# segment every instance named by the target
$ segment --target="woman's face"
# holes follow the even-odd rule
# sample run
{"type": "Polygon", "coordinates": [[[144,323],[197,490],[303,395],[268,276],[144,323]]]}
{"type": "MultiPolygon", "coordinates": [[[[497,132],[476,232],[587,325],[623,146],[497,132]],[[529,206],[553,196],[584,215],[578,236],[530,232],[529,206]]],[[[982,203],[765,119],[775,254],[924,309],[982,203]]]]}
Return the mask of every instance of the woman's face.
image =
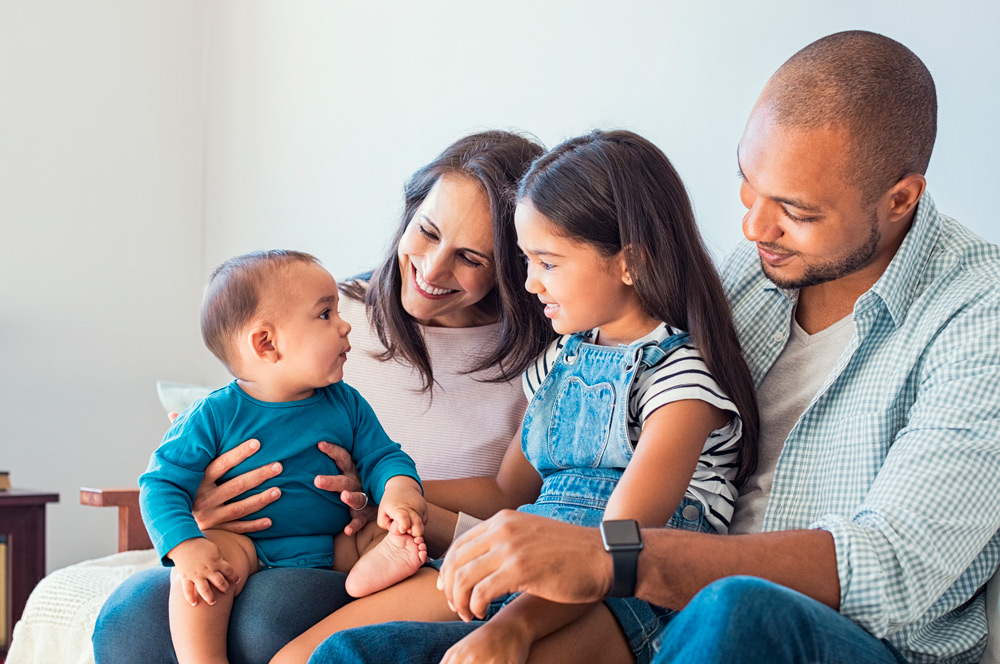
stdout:
{"type": "Polygon", "coordinates": [[[445,327],[472,327],[496,321],[496,310],[481,301],[496,285],[496,273],[493,248],[492,218],[488,199],[477,180],[462,175],[447,174],[440,177],[410,220],[398,246],[399,269],[402,277],[401,298],[404,309],[422,324],[445,327]]]}

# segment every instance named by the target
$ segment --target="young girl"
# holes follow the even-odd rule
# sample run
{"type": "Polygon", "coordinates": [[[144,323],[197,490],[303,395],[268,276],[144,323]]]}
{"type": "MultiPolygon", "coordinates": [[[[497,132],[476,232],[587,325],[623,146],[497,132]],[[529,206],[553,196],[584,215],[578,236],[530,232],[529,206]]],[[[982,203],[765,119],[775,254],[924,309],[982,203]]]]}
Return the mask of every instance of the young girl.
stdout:
{"type": "MultiPolygon", "coordinates": [[[[659,525],[725,533],[731,517],[738,485],[754,470],[757,417],[753,383],[742,357],[721,284],[699,236],[686,192],[666,156],[649,142],[630,132],[597,132],[565,142],[537,160],[520,183],[515,220],[519,246],[528,260],[527,290],[537,295],[559,337],[523,376],[529,407],[496,477],[426,483],[427,501],[484,518],[505,507],[595,527],[604,519],[636,519],[641,527],[659,525]]],[[[532,645],[595,607],[560,605],[522,594],[493,601],[485,624],[448,650],[444,662],[527,661],[532,645]]],[[[325,636],[350,627],[393,620],[445,621],[457,619],[436,585],[436,571],[425,568],[403,583],[342,608],[291,643],[276,656],[275,662],[304,661],[325,636]]],[[[622,628],[623,640],[640,663],[651,659],[650,641],[670,616],[667,610],[633,598],[607,598],[596,610],[609,611],[622,628]]],[[[576,653],[562,646],[556,654],[569,662],[595,658],[596,653],[576,653]]],[[[624,650],[624,644],[610,644],[600,658],[624,650]]]]}

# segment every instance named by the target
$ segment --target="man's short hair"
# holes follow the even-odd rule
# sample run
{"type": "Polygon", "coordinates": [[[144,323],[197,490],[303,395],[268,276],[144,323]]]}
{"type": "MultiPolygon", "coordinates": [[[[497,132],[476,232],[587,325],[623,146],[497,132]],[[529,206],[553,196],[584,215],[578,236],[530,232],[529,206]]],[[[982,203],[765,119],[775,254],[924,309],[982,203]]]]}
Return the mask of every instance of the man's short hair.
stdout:
{"type": "Polygon", "coordinates": [[[811,43],[788,59],[771,78],[765,90],[765,108],[776,114],[777,123],[810,129],[829,127],[846,129],[850,138],[850,151],[841,164],[849,181],[861,190],[866,201],[872,201],[907,174],[926,172],[935,140],[937,124],[937,102],[934,82],[924,63],[908,48],[886,36],[864,31],[847,31],[830,35],[811,43]]]}
{"type": "Polygon", "coordinates": [[[231,373],[236,374],[238,369],[238,360],[237,346],[239,335],[261,314],[266,302],[265,295],[269,289],[276,285],[282,269],[294,262],[320,264],[312,255],[301,252],[284,250],[268,250],[248,253],[229,259],[213,271],[206,289],[201,311],[201,330],[205,344],[223,363],[231,373]]]}

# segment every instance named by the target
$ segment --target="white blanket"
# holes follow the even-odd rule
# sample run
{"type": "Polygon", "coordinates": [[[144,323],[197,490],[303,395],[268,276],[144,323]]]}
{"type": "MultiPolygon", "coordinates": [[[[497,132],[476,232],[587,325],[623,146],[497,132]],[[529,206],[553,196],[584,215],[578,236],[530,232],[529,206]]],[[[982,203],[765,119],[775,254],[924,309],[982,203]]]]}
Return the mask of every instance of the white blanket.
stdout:
{"type": "Polygon", "coordinates": [[[5,664],[94,664],[94,657],[91,639],[97,617],[104,602],[114,589],[133,573],[159,565],[155,551],[151,550],[131,551],[83,562],[54,571],[39,582],[30,595],[21,618],[14,627],[12,643],[5,664]]]}

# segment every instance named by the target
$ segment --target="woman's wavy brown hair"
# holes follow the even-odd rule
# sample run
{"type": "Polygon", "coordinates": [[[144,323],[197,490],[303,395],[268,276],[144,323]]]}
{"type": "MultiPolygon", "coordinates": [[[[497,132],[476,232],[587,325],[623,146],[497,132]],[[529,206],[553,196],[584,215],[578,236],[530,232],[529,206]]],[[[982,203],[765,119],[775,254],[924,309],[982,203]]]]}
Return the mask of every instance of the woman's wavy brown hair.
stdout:
{"type": "Polygon", "coordinates": [[[485,382],[504,382],[515,378],[528,367],[555,336],[536,299],[524,289],[526,267],[517,247],[513,218],[517,184],[532,162],[545,151],[536,141],[512,132],[495,130],[473,134],[460,139],[445,149],[437,158],[414,173],[404,187],[404,208],[399,227],[383,262],[373,273],[367,286],[358,281],[346,282],[341,289],[346,295],[365,302],[370,322],[386,349],[379,360],[401,359],[418,370],[422,377],[423,391],[430,392],[434,383],[434,374],[418,322],[404,310],[401,299],[402,279],[397,254],[400,241],[412,217],[439,178],[447,174],[457,174],[477,180],[489,201],[493,225],[493,245],[497,284],[486,296],[486,304],[497,310],[500,331],[496,344],[485,349],[467,373],[486,371],[485,382]]]}

